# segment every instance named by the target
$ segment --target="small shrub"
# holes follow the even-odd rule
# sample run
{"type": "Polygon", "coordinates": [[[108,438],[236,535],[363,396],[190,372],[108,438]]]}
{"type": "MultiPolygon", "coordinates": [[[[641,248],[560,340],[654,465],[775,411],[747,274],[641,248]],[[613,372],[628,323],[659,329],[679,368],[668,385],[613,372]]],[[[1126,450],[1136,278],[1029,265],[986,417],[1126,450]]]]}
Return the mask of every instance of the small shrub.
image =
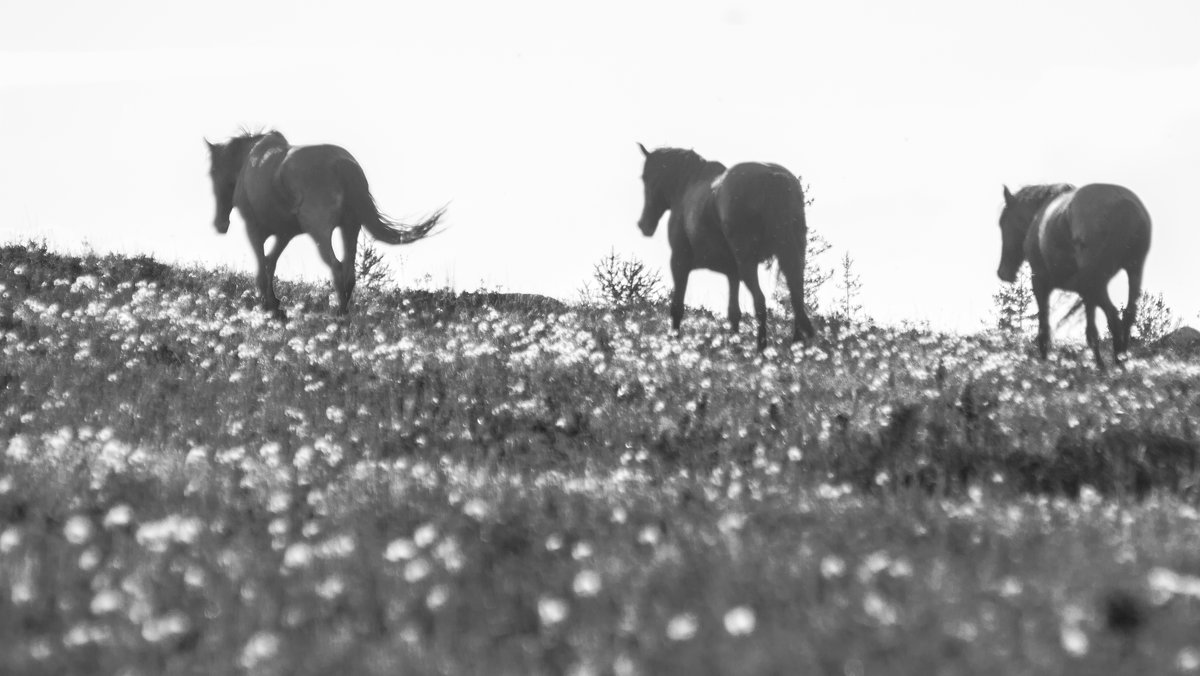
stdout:
{"type": "MultiPolygon", "coordinates": [[[[1162,294],[1142,291],[1138,303],[1138,314],[1131,333],[1133,338],[1141,343],[1146,344],[1157,342],[1173,330],[1178,327],[1180,321],[1166,304],[1162,294]]],[[[1126,308],[1122,308],[1123,314],[1126,308]]]]}
{"type": "Polygon", "coordinates": [[[382,253],[365,234],[360,234],[359,254],[356,263],[357,289],[372,292],[382,292],[391,286],[394,278],[392,268],[386,261],[382,253]]]}
{"type": "Polygon", "coordinates": [[[619,307],[628,307],[649,304],[661,301],[664,296],[660,274],[656,271],[651,270],[641,261],[635,258],[626,258],[611,252],[594,265],[592,282],[584,285],[580,292],[583,301],[619,307]]]}
{"type": "Polygon", "coordinates": [[[1031,277],[1028,267],[1022,267],[1015,282],[1011,283],[1002,283],[992,297],[994,308],[995,327],[1002,333],[1009,336],[1020,336],[1027,332],[1035,319],[1035,301],[1032,290],[1031,277]]]}

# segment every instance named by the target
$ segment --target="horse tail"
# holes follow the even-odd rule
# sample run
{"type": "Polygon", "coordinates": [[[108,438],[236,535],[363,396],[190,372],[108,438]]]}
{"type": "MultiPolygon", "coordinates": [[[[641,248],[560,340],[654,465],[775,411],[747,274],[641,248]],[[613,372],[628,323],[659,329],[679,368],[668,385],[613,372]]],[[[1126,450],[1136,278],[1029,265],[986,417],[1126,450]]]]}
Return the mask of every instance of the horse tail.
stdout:
{"type": "Polygon", "coordinates": [[[797,229],[798,243],[802,254],[806,254],[808,229],[806,211],[806,200],[801,179],[788,173],[789,174],[777,174],[777,179],[785,184],[785,190],[788,197],[788,209],[792,214],[791,225],[797,229]]]}
{"type": "Polygon", "coordinates": [[[445,211],[445,207],[440,208],[431,215],[416,224],[406,224],[391,218],[379,210],[370,192],[366,178],[361,168],[356,162],[345,160],[336,163],[335,169],[344,187],[347,204],[357,218],[374,238],[386,244],[408,244],[424,238],[440,223],[445,211]]]}

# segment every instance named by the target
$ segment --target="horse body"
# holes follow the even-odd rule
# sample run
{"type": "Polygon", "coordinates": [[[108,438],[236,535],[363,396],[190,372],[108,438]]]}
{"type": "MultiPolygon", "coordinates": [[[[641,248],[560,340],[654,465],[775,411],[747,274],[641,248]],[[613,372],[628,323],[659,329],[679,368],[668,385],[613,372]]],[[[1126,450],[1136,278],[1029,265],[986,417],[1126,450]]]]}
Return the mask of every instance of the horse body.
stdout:
{"type": "Polygon", "coordinates": [[[760,350],[766,346],[766,302],[757,277],[757,265],[776,256],[790,288],[795,319],[794,341],[815,333],[803,307],[803,275],[807,230],[804,209],[804,197],[798,179],[780,165],[747,162],[727,169],[722,163],[708,161],[691,151],[668,148],[650,152],[642,148],[646,161],[644,175],[646,200],[639,226],[645,235],[652,236],[662,215],[669,210],[668,236],[671,247],[671,269],[674,285],[671,307],[673,329],[679,331],[688,277],[693,269],[709,269],[725,275],[729,282],[729,322],[734,333],[740,325],[739,284],[745,283],[753,296],[758,323],[757,342],[760,350]]]}
{"type": "Polygon", "coordinates": [[[1125,187],[1108,184],[1089,184],[1077,189],[1066,184],[1030,186],[1013,195],[1005,188],[1006,205],[1001,218],[1004,246],[999,276],[1011,282],[1023,258],[1031,264],[1033,292],[1038,304],[1039,331],[1038,344],[1043,359],[1047,356],[1050,337],[1049,318],[1049,295],[1055,288],[1079,293],[1086,312],[1087,340],[1099,365],[1103,366],[1094,311],[1098,307],[1104,311],[1113,339],[1114,359],[1118,359],[1127,348],[1140,294],[1145,259],[1149,250],[1151,235],[1151,219],[1140,199],[1125,187]],[[1108,295],[1107,286],[1112,277],[1123,270],[1127,273],[1129,294],[1124,317],[1120,316],[1108,295]]]}
{"type": "Polygon", "coordinates": [[[212,165],[211,173],[217,205],[216,228],[222,235],[228,230],[230,210],[237,208],[246,225],[247,234],[258,260],[258,285],[266,310],[282,314],[272,286],[278,257],[293,237],[305,232],[314,238],[323,261],[330,267],[341,314],[347,313],[355,284],[355,261],[359,231],[364,225],[375,238],[388,244],[407,243],[425,237],[440,220],[442,211],[411,227],[392,221],[377,210],[361,167],[349,152],[336,145],[291,146],[279,132],[239,136],[223,144],[209,144],[212,165]],[[340,228],[343,241],[343,260],[338,260],[332,244],[333,230],[340,228]],[[276,240],[269,252],[264,246],[271,236],[276,240]]]}

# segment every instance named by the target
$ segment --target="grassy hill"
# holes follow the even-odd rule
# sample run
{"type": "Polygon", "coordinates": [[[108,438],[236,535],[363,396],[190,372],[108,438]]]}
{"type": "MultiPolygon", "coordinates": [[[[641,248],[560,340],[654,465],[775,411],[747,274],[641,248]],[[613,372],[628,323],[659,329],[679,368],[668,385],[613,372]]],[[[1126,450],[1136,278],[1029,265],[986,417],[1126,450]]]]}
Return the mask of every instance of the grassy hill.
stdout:
{"type": "Polygon", "coordinates": [[[1167,354],[1137,353],[1126,368],[1100,374],[1078,348],[1063,348],[1049,364],[1033,360],[1024,341],[884,328],[827,332],[807,350],[785,346],[786,326],[772,326],[772,349],[759,357],[749,331],[732,338],[712,314],[689,311],[682,338],[669,336],[665,310],[570,307],[542,297],[397,291],[361,294],[348,321],[331,317],[324,286],[279,285],[291,316],[284,326],[255,309],[252,279],[229,272],[168,267],[147,258],[71,257],[25,245],[0,248],[0,641],[0,673],[511,674],[975,674],[1174,673],[1200,670],[1200,561],[1195,432],[1200,366],[1167,354]]]}

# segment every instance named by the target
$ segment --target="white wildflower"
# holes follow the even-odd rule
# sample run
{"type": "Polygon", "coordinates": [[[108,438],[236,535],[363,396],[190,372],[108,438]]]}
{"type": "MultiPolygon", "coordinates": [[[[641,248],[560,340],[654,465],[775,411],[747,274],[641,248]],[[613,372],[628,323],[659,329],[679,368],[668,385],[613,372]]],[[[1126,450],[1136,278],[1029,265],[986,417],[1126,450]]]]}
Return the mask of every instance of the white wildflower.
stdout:
{"type": "Polygon", "coordinates": [[[594,597],[600,592],[602,585],[602,581],[600,575],[593,570],[583,569],[575,576],[573,584],[573,590],[576,595],[582,597],[594,597]]]}
{"type": "Polygon", "coordinates": [[[418,550],[412,541],[407,539],[402,538],[392,541],[386,548],[384,554],[384,558],[388,561],[394,562],[402,560],[407,560],[415,556],[418,550]]]}
{"type": "Polygon", "coordinates": [[[674,641],[686,641],[692,639],[698,631],[698,622],[696,616],[691,613],[682,613],[671,618],[667,625],[666,630],[667,637],[674,641]]]}
{"type": "Polygon", "coordinates": [[[243,649],[239,661],[242,667],[248,670],[253,670],[275,657],[279,652],[281,641],[276,634],[266,631],[261,631],[252,636],[243,649]]]}
{"type": "Polygon", "coordinates": [[[538,614],[542,624],[548,627],[556,625],[560,623],[566,619],[569,613],[569,607],[566,602],[558,598],[549,596],[544,596],[538,599],[538,614]]]}
{"type": "Polygon", "coordinates": [[[756,617],[754,611],[747,606],[739,606],[731,609],[724,615],[724,626],[727,632],[733,636],[738,636],[749,635],[755,630],[756,622],[756,617]]]}
{"type": "Polygon", "coordinates": [[[90,539],[93,529],[91,521],[87,517],[80,515],[73,515],[66,522],[63,529],[64,536],[70,544],[81,545],[85,543],[90,539]]]}

